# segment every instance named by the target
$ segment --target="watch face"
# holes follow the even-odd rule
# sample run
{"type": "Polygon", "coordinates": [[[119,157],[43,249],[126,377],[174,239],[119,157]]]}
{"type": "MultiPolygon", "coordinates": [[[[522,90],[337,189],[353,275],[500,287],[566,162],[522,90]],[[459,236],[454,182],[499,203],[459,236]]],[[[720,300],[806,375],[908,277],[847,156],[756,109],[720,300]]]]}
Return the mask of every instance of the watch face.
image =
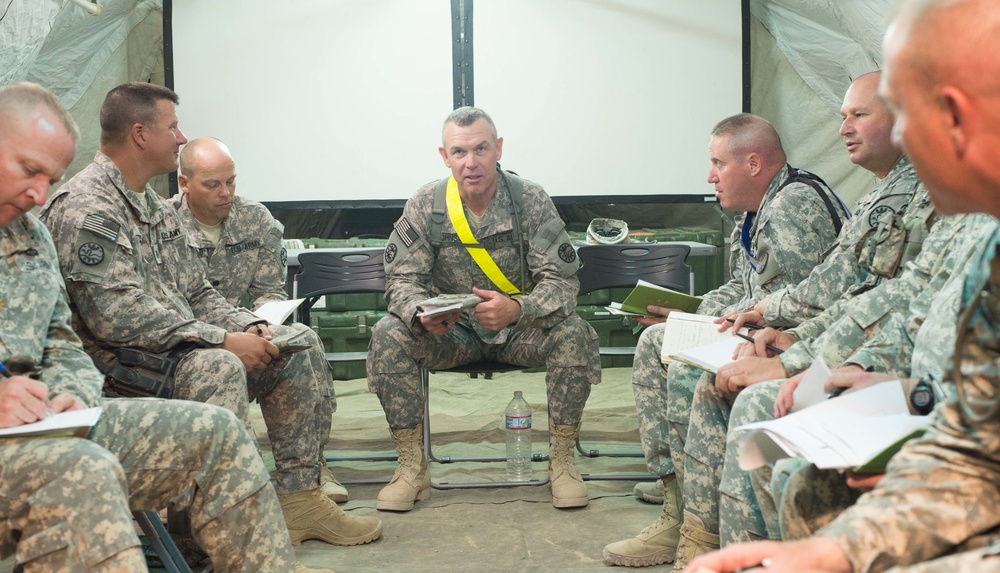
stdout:
{"type": "Polygon", "coordinates": [[[918,389],[913,392],[911,396],[911,400],[914,406],[918,408],[924,408],[931,404],[933,399],[932,393],[928,390],[918,389]]]}

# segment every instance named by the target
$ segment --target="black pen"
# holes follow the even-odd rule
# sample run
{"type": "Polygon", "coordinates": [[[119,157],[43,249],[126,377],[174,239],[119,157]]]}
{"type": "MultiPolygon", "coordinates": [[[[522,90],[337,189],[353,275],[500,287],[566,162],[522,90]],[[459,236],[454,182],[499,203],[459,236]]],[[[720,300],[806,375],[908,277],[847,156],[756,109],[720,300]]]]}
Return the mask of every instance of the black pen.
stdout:
{"type": "MultiPolygon", "coordinates": [[[[753,337],[738,332],[734,332],[733,334],[745,340],[750,342],[754,342],[753,337]]],[[[766,349],[776,354],[782,354],[783,350],[774,346],[767,344],[766,349]]]]}
{"type": "MultiPolygon", "coordinates": [[[[744,323],[742,326],[751,330],[761,330],[766,327],[759,325],[752,323],[744,323]]],[[[732,318],[726,318],[726,321],[735,324],[735,320],[732,318]]]]}

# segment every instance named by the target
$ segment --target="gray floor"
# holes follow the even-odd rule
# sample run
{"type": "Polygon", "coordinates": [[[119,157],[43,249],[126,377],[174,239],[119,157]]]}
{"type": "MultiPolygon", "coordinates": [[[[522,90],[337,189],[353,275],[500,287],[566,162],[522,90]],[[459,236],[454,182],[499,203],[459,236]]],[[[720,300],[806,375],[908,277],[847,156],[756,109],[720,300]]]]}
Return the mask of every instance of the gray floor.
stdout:
{"type": "MultiPolygon", "coordinates": [[[[605,544],[633,535],[657,518],[659,507],[639,502],[631,495],[635,480],[589,480],[590,504],[585,508],[564,511],[552,508],[549,486],[502,488],[433,490],[430,498],[408,513],[379,512],[373,508],[380,484],[349,484],[351,499],[343,508],[358,515],[376,515],[384,521],[384,536],[372,544],[347,548],[333,547],[318,541],[308,541],[295,548],[300,561],[311,566],[333,568],[337,573],[387,571],[413,572],[470,571],[587,571],[606,568],[600,555],[605,544]]],[[[472,380],[456,374],[434,374],[431,379],[432,441],[436,456],[503,455],[502,413],[514,390],[522,390],[533,409],[533,452],[542,453],[547,449],[544,373],[499,373],[494,381],[472,380]]],[[[595,387],[585,413],[582,434],[585,450],[638,452],[640,448],[628,368],[605,369],[602,385],[595,387]]],[[[368,392],[364,379],[337,383],[339,407],[334,419],[328,455],[392,453],[391,439],[377,398],[368,392]]],[[[494,463],[431,463],[434,482],[503,481],[504,463],[494,463]]],[[[576,454],[580,472],[592,474],[645,474],[645,464],[637,457],[586,457],[576,454]]],[[[387,480],[394,467],[394,462],[333,461],[330,465],[339,480],[387,480]]],[[[271,461],[265,426],[256,411],[255,425],[267,462],[271,461]]],[[[534,478],[545,479],[545,462],[534,463],[534,478]]],[[[0,562],[0,573],[10,571],[12,559],[0,562]]],[[[669,571],[669,565],[644,569],[648,571],[669,571]]]]}

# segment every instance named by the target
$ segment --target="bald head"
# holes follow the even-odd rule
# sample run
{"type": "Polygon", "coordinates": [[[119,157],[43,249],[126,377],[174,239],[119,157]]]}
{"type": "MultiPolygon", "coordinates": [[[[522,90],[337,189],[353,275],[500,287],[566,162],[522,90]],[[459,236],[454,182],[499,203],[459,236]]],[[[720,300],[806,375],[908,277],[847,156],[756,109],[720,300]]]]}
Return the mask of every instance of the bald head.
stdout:
{"type": "Polygon", "coordinates": [[[712,129],[709,147],[711,165],[708,181],[714,185],[716,197],[723,208],[741,211],[756,212],[772,179],[786,164],[786,158],[779,136],[771,124],[759,116],[744,113],[729,117],[721,121],[712,129]]]}
{"type": "Polygon", "coordinates": [[[1000,45],[1000,13],[994,0],[912,0],[905,3],[889,27],[883,44],[885,65],[880,92],[897,116],[895,136],[911,159],[941,213],[984,212],[1000,217],[1000,164],[995,160],[1000,154],[1000,61],[996,58],[1000,45]]]}
{"type": "Polygon", "coordinates": [[[711,131],[713,137],[724,136],[728,138],[730,152],[737,154],[756,153],[769,164],[777,164],[783,166],[786,162],[786,156],[778,133],[770,123],[761,117],[747,113],[743,113],[732,116],[721,121],[711,131]]]}
{"type": "Polygon", "coordinates": [[[179,187],[186,194],[189,208],[199,221],[207,225],[217,225],[227,217],[232,207],[236,192],[236,175],[235,164],[228,148],[223,142],[211,137],[205,137],[192,140],[185,145],[180,154],[181,172],[178,178],[179,187]]]}

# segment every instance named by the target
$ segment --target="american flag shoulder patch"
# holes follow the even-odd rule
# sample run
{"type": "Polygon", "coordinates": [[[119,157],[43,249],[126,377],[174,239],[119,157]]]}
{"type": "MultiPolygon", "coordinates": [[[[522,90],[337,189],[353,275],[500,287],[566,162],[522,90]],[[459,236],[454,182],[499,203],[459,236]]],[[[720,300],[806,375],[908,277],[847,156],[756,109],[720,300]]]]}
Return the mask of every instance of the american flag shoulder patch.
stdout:
{"type": "Polygon", "coordinates": [[[404,245],[408,248],[419,238],[419,234],[417,232],[405,217],[399,220],[394,226],[394,230],[400,238],[404,245]]]}
{"type": "Polygon", "coordinates": [[[105,238],[113,242],[116,241],[120,228],[120,224],[104,216],[96,214],[88,214],[85,218],[82,229],[89,231],[97,236],[105,238]]]}

